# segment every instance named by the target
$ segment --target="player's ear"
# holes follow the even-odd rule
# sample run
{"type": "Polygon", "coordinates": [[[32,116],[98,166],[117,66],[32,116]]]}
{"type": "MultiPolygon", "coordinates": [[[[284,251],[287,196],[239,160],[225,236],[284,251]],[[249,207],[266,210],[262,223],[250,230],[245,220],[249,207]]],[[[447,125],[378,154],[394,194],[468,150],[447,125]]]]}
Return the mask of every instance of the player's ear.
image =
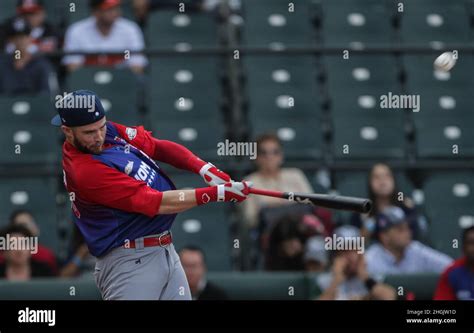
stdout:
{"type": "Polygon", "coordinates": [[[63,125],[61,125],[61,129],[64,134],[67,137],[65,138],[71,139],[73,137],[73,133],[71,128],[67,126],[63,125]]]}

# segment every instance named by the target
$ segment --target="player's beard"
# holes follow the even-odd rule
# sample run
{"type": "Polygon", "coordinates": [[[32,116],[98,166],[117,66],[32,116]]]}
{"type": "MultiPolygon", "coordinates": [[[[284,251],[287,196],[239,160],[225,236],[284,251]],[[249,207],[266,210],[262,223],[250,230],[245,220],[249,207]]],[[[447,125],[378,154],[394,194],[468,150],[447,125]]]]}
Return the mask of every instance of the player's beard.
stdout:
{"type": "Polygon", "coordinates": [[[81,143],[79,141],[75,136],[73,139],[74,146],[80,151],[87,154],[100,154],[102,151],[102,145],[96,150],[92,150],[87,147],[81,143]]]}

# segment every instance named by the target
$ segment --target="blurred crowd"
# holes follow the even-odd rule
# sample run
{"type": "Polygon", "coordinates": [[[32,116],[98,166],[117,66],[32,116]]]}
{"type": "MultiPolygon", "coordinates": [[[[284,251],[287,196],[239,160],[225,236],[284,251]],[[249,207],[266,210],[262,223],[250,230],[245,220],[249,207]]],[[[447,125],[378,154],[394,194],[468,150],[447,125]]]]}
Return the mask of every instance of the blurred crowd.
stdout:
{"type": "MultiPolygon", "coordinates": [[[[90,16],[69,25],[65,22],[53,24],[48,17],[44,2],[40,0],[18,0],[15,15],[0,24],[0,46],[3,50],[0,60],[0,95],[28,95],[44,93],[54,95],[58,93],[64,79],[68,73],[84,66],[111,66],[119,68],[128,68],[138,74],[142,73],[148,62],[146,57],[138,52],[145,50],[145,41],[142,30],[149,12],[157,10],[176,7],[176,0],[132,0],[135,21],[123,17],[120,0],[88,0],[90,16]],[[63,57],[55,56],[56,51],[71,53],[63,57]],[[95,55],[73,54],[73,52],[97,53],[95,55]]],[[[186,4],[187,11],[213,11],[219,2],[215,0],[193,0],[186,4]]]]}
{"type": "MultiPolygon", "coordinates": [[[[441,277],[435,293],[435,299],[474,299],[474,227],[464,229],[462,236],[462,256],[456,260],[430,247],[425,241],[427,229],[412,200],[405,195],[401,201],[393,171],[387,164],[379,163],[372,167],[367,176],[367,189],[375,208],[368,214],[353,214],[342,221],[330,210],[263,196],[251,196],[239,208],[252,251],[251,269],[273,271],[297,271],[317,273],[317,284],[321,290],[320,299],[398,299],[394,288],[383,282],[383,276],[393,274],[438,273],[441,277]],[[328,239],[363,239],[364,250],[328,248],[328,239]]],[[[148,63],[147,57],[139,52],[146,48],[142,29],[150,11],[177,6],[174,0],[133,0],[135,21],[123,17],[120,0],[89,0],[90,16],[65,27],[55,26],[49,19],[42,0],[19,0],[15,15],[1,24],[0,47],[4,49],[0,57],[0,95],[57,94],[67,73],[84,66],[110,66],[129,69],[138,74],[143,73],[148,63]],[[57,50],[72,53],[63,57],[53,56],[57,50]],[[100,55],[72,54],[74,52],[94,52],[100,55]],[[128,58],[122,54],[125,50],[133,52],[128,58]],[[117,55],[104,55],[109,52],[117,55]]],[[[75,277],[93,270],[94,262],[79,232],[75,229],[67,260],[59,263],[53,251],[40,244],[37,253],[33,254],[25,250],[7,250],[0,254],[0,277],[15,281],[41,277],[75,277]]],[[[259,188],[297,192],[315,192],[303,171],[296,168],[284,168],[284,149],[278,137],[270,132],[256,138],[258,151],[254,172],[244,177],[259,188]]],[[[204,252],[196,246],[187,246],[179,252],[194,299],[226,299],[224,292],[205,279],[207,271],[204,252]]],[[[12,212],[8,226],[2,230],[2,236],[21,237],[38,237],[40,232],[33,213],[24,210],[12,212]]],[[[190,2],[187,9],[199,11],[213,11],[218,1],[195,0],[190,2]]]]}

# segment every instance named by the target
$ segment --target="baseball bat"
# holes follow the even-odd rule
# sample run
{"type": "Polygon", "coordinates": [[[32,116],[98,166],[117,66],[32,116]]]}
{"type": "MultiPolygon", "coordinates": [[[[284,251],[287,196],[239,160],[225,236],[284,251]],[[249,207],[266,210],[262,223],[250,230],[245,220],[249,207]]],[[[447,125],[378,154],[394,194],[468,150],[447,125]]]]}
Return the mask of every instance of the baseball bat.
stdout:
{"type": "Polygon", "coordinates": [[[301,203],[311,203],[318,206],[328,208],[352,211],[362,213],[369,213],[372,207],[372,203],[369,199],[353,197],[333,195],[319,194],[308,193],[286,192],[277,191],[254,188],[250,188],[249,192],[253,194],[273,197],[285,199],[301,203]]]}

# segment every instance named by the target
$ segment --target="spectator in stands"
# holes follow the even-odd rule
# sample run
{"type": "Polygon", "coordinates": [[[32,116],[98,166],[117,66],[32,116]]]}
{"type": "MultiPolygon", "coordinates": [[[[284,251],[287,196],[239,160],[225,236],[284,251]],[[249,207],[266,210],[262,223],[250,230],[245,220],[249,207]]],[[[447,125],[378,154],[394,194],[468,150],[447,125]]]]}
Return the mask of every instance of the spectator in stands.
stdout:
{"type": "Polygon", "coordinates": [[[304,262],[304,249],[307,236],[304,225],[299,215],[287,215],[276,222],[271,231],[268,242],[268,247],[265,256],[265,269],[272,271],[303,271],[305,267],[304,262]]]}
{"type": "Polygon", "coordinates": [[[372,201],[374,206],[372,210],[369,214],[362,214],[354,213],[351,217],[350,224],[355,226],[361,229],[361,234],[366,237],[372,237],[375,229],[375,216],[384,209],[389,206],[397,206],[403,209],[415,239],[421,238],[423,230],[419,225],[419,217],[414,206],[413,201],[404,194],[403,200],[399,200],[398,194],[399,192],[393,172],[389,166],[383,163],[376,163],[369,172],[368,181],[368,189],[369,197],[372,201]]]}
{"type": "Polygon", "coordinates": [[[320,273],[325,271],[328,263],[328,252],[325,247],[324,237],[320,236],[313,236],[306,241],[304,256],[305,272],[320,273]]]}
{"type": "MultiPolygon", "coordinates": [[[[36,46],[33,50],[45,53],[56,51],[59,44],[59,35],[52,23],[47,21],[47,17],[43,1],[41,0],[19,0],[17,3],[17,17],[11,18],[11,22],[19,17],[25,20],[31,28],[30,36],[32,40],[32,44],[36,46]]],[[[6,44],[6,50],[9,54],[15,49],[13,43],[6,44]]]]}
{"type": "Polygon", "coordinates": [[[58,89],[56,75],[50,62],[36,52],[30,35],[31,29],[25,20],[20,18],[12,20],[6,28],[7,42],[14,46],[10,53],[0,55],[0,94],[12,95],[45,93],[54,94],[58,89]]]}
{"type": "MultiPolygon", "coordinates": [[[[334,250],[334,257],[330,272],[321,274],[317,278],[317,283],[322,292],[318,299],[323,300],[396,300],[396,293],[394,288],[386,284],[374,280],[369,274],[367,270],[364,254],[355,249],[348,246],[348,248],[342,250],[338,248],[334,250]]],[[[343,244],[349,244],[346,239],[353,239],[361,236],[357,228],[350,226],[343,226],[335,229],[335,236],[344,238],[343,244]]]]}
{"type": "Polygon", "coordinates": [[[400,207],[390,206],[377,214],[376,219],[376,235],[378,242],[370,246],[366,254],[369,273],[373,275],[404,274],[427,273],[440,273],[453,261],[450,257],[417,241],[412,240],[412,232],[410,228],[404,212],[400,207]]]}
{"type": "MultiPolygon", "coordinates": [[[[40,233],[40,229],[36,223],[34,217],[30,211],[23,209],[13,211],[9,218],[10,226],[20,226],[27,229],[33,237],[39,237],[40,233]]],[[[56,275],[58,270],[56,257],[53,251],[47,247],[41,244],[38,244],[37,252],[31,255],[31,259],[33,262],[48,266],[51,271],[56,275]]],[[[0,255],[0,262],[1,264],[4,260],[3,256],[0,255]]]]}
{"type": "MultiPolygon", "coordinates": [[[[31,259],[31,253],[33,249],[23,249],[6,249],[3,255],[5,259],[4,263],[0,263],[0,278],[4,278],[13,281],[24,281],[39,277],[53,277],[55,274],[47,264],[37,261],[31,259]]],[[[23,226],[19,225],[10,225],[0,233],[0,235],[5,241],[8,236],[10,241],[5,243],[10,244],[17,243],[15,244],[27,243],[21,241],[21,238],[26,237],[33,237],[29,230],[23,226]]]]}
{"type": "Polygon", "coordinates": [[[435,300],[474,300],[474,225],[468,228],[463,230],[462,237],[462,246],[463,256],[452,263],[442,274],[437,286],[434,296],[435,300]]]}
{"type": "Polygon", "coordinates": [[[71,253],[69,257],[63,267],[61,268],[59,276],[64,278],[68,278],[77,277],[94,271],[96,260],[90,253],[81,232],[75,224],[74,226],[72,240],[71,253]]]}
{"type": "MultiPolygon", "coordinates": [[[[283,160],[284,162],[282,145],[278,137],[273,134],[268,133],[262,135],[257,138],[257,156],[256,161],[257,167],[257,171],[245,177],[245,180],[252,181],[256,188],[263,188],[273,190],[301,192],[313,192],[312,188],[304,174],[301,170],[294,168],[282,168],[283,160]]],[[[241,205],[248,229],[253,229],[257,228],[259,220],[258,218],[260,210],[265,207],[276,206],[291,204],[291,201],[276,198],[261,196],[251,196],[241,205]]]]}
{"type": "Polygon", "coordinates": [[[121,17],[120,0],[91,0],[90,5],[92,12],[91,17],[85,19],[75,23],[69,27],[66,33],[64,44],[64,51],[68,52],[72,52],[76,51],[80,52],[121,53],[115,56],[107,55],[94,56],[74,55],[68,55],[63,58],[63,62],[70,71],[74,70],[84,65],[119,66],[119,67],[126,66],[137,73],[142,73],[147,63],[147,59],[143,55],[139,54],[133,53],[144,49],[144,40],[143,35],[138,25],[134,22],[121,17]]]}
{"type": "Polygon", "coordinates": [[[207,280],[206,273],[207,275],[207,270],[204,253],[199,247],[193,246],[186,246],[179,251],[179,256],[189,284],[193,300],[225,300],[228,298],[225,292],[220,288],[207,280]]]}

